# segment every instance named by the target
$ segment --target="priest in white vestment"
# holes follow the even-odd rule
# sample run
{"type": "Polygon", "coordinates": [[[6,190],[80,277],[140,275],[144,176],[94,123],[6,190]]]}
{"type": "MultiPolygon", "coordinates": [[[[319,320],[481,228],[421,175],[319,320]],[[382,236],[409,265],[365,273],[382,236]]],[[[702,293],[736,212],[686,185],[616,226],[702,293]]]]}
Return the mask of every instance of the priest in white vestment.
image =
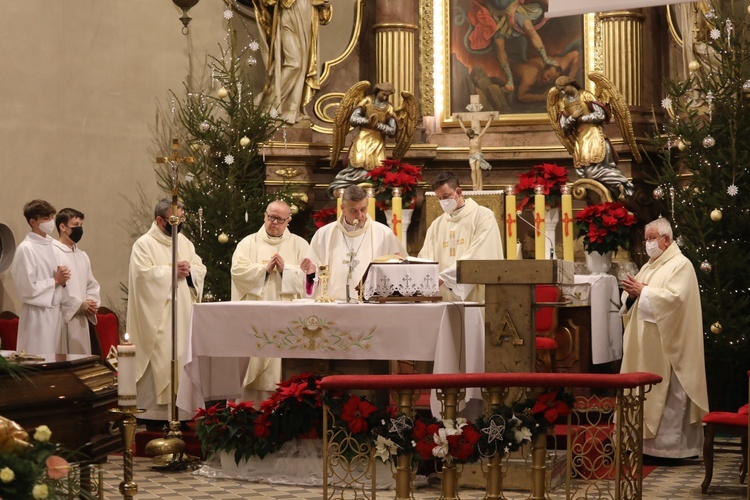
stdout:
{"type": "Polygon", "coordinates": [[[461,260],[497,260],[503,258],[503,250],[499,227],[492,211],[485,207],[480,206],[472,199],[464,198],[458,179],[452,172],[444,171],[439,174],[432,187],[444,213],[432,222],[427,231],[424,244],[418,257],[439,262],[440,290],[443,300],[484,302],[484,285],[462,284],[456,282],[456,261],[461,260]]]}
{"type": "Polygon", "coordinates": [[[100,287],[91,270],[90,260],[87,254],[77,246],[83,234],[83,225],[84,213],[71,208],[65,208],[59,211],[54,219],[59,235],[59,240],[53,242],[53,247],[61,263],[68,267],[71,271],[71,278],[67,284],[69,297],[67,301],[62,304],[62,352],[74,354],[92,354],[89,330],[89,322],[96,325],[97,321],[96,315],[100,302],[100,287]]]}
{"type": "MultiPolygon", "coordinates": [[[[127,331],[136,350],[137,406],[146,410],[141,417],[146,420],[171,420],[170,406],[171,400],[170,392],[172,349],[172,227],[169,222],[171,207],[169,199],[162,199],[155,208],[155,220],[148,232],[139,238],[133,245],[130,258],[128,288],[127,331]]],[[[178,366],[183,366],[182,358],[188,341],[190,317],[193,303],[200,302],[206,270],[192,243],[180,231],[180,224],[174,228],[177,232],[177,329],[175,333],[177,348],[178,366]]],[[[193,416],[186,414],[179,417],[182,421],[193,416]]],[[[182,219],[182,206],[178,210],[178,216],[182,219]]]]}
{"type": "Polygon", "coordinates": [[[635,277],[629,276],[622,282],[623,292],[621,313],[625,326],[621,372],[651,372],[661,376],[664,380],[652,388],[644,403],[644,431],[643,452],[648,455],[667,458],[686,458],[701,454],[703,445],[703,429],[701,421],[708,411],[701,305],[698,282],[693,265],[673,242],[672,229],[667,219],[659,218],[645,227],[646,251],[650,259],[635,277]]]}
{"type": "MultiPolygon", "coordinates": [[[[328,266],[329,277],[328,282],[328,295],[339,301],[356,300],[358,294],[356,289],[368,266],[373,259],[387,255],[400,255],[405,257],[407,253],[401,242],[396,238],[391,229],[385,225],[370,219],[367,214],[368,202],[367,193],[361,187],[354,185],[346,188],[342,200],[342,215],[338,220],[320,228],[315,234],[310,245],[310,251],[299,267],[310,276],[316,272],[318,265],[323,264],[328,266]]],[[[311,294],[318,296],[322,291],[319,282],[311,294]]]]}
{"type": "MultiPolygon", "coordinates": [[[[291,215],[289,204],[277,199],[269,204],[264,215],[264,225],[261,230],[244,238],[237,246],[232,258],[231,275],[231,297],[233,301],[245,300],[260,301],[289,301],[305,296],[305,274],[298,265],[307,254],[310,245],[304,239],[291,233],[288,228],[291,215]]],[[[282,379],[281,359],[252,357],[250,360],[243,384],[243,400],[259,403],[267,398],[277,389],[277,385],[282,379]]]]}
{"type": "Polygon", "coordinates": [[[17,248],[12,262],[11,271],[17,294],[22,302],[18,328],[17,350],[33,354],[52,354],[61,353],[61,335],[62,321],[61,306],[68,298],[67,284],[71,276],[70,270],[60,262],[52,247],[54,239],[50,236],[56,227],[53,217],[56,211],[52,205],[43,200],[34,200],[24,205],[24,216],[30,226],[31,230],[17,248]]]}

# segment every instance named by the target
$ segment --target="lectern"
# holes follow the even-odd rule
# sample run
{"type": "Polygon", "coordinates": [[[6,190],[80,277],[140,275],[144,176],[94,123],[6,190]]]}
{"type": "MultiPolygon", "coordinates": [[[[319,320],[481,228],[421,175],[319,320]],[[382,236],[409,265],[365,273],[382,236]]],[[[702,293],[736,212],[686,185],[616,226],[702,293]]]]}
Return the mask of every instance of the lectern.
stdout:
{"type": "Polygon", "coordinates": [[[513,372],[533,372],[535,368],[535,346],[534,307],[535,297],[534,286],[540,284],[550,284],[557,285],[574,283],[574,262],[560,260],[458,260],[457,265],[457,282],[462,283],[485,285],[485,371],[506,373],[513,372]]]}

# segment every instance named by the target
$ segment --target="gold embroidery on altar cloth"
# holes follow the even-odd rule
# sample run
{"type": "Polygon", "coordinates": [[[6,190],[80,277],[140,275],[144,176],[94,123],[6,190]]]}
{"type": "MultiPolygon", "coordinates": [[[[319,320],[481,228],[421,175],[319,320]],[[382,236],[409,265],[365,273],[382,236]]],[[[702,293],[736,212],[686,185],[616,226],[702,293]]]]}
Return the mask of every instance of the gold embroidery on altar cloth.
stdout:
{"type": "Polygon", "coordinates": [[[289,321],[287,328],[269,332],[261,331],[252,325],[253,334],[257,341],[256,346],[260,349],[270,346],[280,351],[296,351],[303,350],[316,352],[347,352],[355,349],[369,351],[371,347],[371,340],[377,327],[373,326],[369,330],[353,331],[343,331],[339,329],[336,322],[312,315],[307,317],[289,321]]]}

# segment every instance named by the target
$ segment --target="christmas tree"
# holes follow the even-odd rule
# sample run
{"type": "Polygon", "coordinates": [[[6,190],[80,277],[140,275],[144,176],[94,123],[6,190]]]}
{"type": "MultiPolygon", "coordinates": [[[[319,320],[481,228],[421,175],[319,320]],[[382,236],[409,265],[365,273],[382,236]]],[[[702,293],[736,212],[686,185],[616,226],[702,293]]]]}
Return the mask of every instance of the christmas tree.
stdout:
{"type": "MultiPolygon", "coordinates": [[[[251,40],[245,48],[238,49],[235,32],[229,32],[226,47],[220,47],[220,57],[209,56],[210,81],[205,84],[186,82],[184,99],[172,92],[171,109],[174,126],[169,125],[169,114],[163,127],[171,137],[177,137],[182,148],[180,156],[193,156],[194,163],[179,164],[177,185],[187,218],[184,225],[185,234],[192,240],[207,269],[203,301],[230,300],[231,258],[238,241],[262,227],[265,207],[271,199],[286,198],[284,193],[267,194],[264,189],[265,167],[260,151],[262,144],[270,139],[281,124],[274,109],[269,109],[251,88],[249,72],[254,70],[256,59],[253,53],[258,50],[258,43],[251,40]]],[[[172,169],[169,165],[158,172],[160,187],[171,193],[174,180],[172,169]]]]}
{"type": "Polygon", "coordinates": [[[687,78],[667,82],[667,95],[661,103],[669,118],[660,137],[665,151],[664,164],[654,196],[663,201],[663,212],[673,219],[675,241],[694,265],[700,285],[707,375],[711,410],[735,411],[747,401],[747,371],[750,367],[750,299],[750,253],[748,225],[748,211],[750,207],[750,184],[747,170],[750,166],[750,54],[745,7],[741,4],[742,12],[720,12],[717,5],[707,14],[703,32],[708,50],[690,63],[687,78]]]}

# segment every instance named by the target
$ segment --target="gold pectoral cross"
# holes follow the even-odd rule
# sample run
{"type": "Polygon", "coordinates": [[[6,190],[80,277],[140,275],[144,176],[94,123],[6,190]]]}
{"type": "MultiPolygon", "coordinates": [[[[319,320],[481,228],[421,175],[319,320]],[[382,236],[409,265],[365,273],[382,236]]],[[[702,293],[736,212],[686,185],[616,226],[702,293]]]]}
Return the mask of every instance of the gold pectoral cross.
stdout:
{"type": "Polygon", "coordinates": [[[352,250],[346,254],[349,258],[349,260],[344,260],[343,263],[348,265],[348,279],[352,279],[352,275],[353,269],[359,265],[359,261],[355,259],[357,252],[352,250]]]}

